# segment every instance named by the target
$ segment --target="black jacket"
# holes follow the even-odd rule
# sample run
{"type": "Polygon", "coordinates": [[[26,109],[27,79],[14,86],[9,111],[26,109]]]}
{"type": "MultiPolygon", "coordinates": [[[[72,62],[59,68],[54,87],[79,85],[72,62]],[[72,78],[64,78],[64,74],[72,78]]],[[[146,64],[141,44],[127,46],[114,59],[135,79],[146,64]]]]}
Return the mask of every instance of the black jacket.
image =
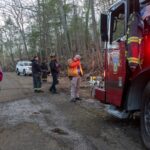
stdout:
{"type": "Polygon", "coordinates": [[[59,71],[59,66],[57,62],[57,60],[51,60],[50,64],[49,64],[52,76],[53,75],[58,75],[59,71]]]}
{"type": "Polygon", "coordinates": [[[42,63],[41,66],[41,70],[44,71],[48,71],[48,67],[46,63],[42,63]]]}
{"type": "Polygon", "coordinates": [[[33,60],[32,63],[32,74],[40,74],[41,72],[41,68],[39,63],[37,62],[39,61],[33,60]]]}

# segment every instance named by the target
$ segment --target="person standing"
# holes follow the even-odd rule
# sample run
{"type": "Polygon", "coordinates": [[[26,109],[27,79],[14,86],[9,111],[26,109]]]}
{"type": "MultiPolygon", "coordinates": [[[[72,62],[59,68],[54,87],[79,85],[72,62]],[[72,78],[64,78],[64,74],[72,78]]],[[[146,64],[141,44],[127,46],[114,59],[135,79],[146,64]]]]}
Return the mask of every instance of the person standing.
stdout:
{"type": "Polygon", "coordinates": [[[69,59],[68,62],[68,75],[71,81],[71,100],[69,101],[74,102],[78,101],[76,100],[81,100],[80,96],[79,95],[80,84],[81,80],[81,76],[83,76],[83,71],[80,60],[81,58],[81,56],[79,55],[74,55],[76,56],[72,59],[69,59]]]}
{"type": "Polygon", "coordinates": [[[33,84],[34,92],[40,93],[38,92],[43,92],[41,89],[42,84],[41,81],[41,68],[39,63],[39,59],[38,56],[34,56],[34,57],[32,61],[32,70],[33,84]]]}
{"type": "Polygon", "coordinates": [[[47,60],[44,60],[41,65],[42,77],[42,81],[44,82],[45,81],[46,82],[47,81],[48,67],[46,61],[47,60]]]}
{"type": "Polygon", "coordinates": [[[52,84],[49,90],[51,92],[55,94],[57,94],[57,91],[56,86],[58,83],[59,68],[60,66],[57,61],[56,56],[56,54],[51,54],[50,58],[51,56],[51,59],[50,64],[49,64],[52,76],[53,82],[52,80],[52,84]]]}

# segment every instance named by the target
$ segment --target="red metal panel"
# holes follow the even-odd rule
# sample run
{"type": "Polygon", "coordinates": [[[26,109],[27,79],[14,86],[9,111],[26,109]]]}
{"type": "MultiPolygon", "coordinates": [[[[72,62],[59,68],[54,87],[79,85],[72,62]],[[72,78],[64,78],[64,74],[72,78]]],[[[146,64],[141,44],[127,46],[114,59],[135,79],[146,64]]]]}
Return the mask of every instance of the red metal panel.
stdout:
{"type": "Polygon", "coordinates": [[[144,53],[143,56],[143,62],[142,67],[143,69],[150,66],[150,33],[149,35],[145,35],[143,39],[143,45],[144,49],[143,47],[144,51],[145,52],[141,52],[144,53]]]}
{"type": "Polygon", "coordinates": [[[125,50],[126,52],[125,42],[118,42],[118,47],[119,48],[115,49],[108,50],[107,54],[106,71],[106,102],[117,106],[121,106],[122,102],[123,92],[125,80],[126,72],[126,61],[125,50]]]}
{"type": "Polygon", "coordinates": [[[122,102],[122,90],[118,89],[116,89],[112,88],[111,90],[111,87],[107,93],[107,99],[109,99],[109,103],[114,105],[117,106],[121,106],[122,102]]]}
{"type": "Polygon", "coordinates": [[[105,103],[105,90],[99,88],[95,88],[95,98],[104,103],[105,103]]]}

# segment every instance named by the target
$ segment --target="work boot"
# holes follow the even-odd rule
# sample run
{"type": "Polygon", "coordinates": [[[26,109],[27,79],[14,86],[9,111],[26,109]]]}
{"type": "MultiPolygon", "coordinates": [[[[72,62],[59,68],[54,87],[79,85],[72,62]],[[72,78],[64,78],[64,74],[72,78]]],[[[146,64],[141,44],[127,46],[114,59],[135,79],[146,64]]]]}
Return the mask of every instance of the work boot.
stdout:
{"type": "Polygon", "coordinates": [[[34,90],[35,93],[38,93],[38,90],[34,90]]]}
{"type": "Polygon", "coordinates": [[[53,91],[52,94],[60,94],[56,91],[53,91]]]}
{"type": "Polygon", "coordinates": [[[73,97],[70,101],[70,102],[74,102],[75,104],[76,101],[75,97],[74,99],[73,97]]]}
{"type": "Polygon", "coordinates": [[[38,93],[44,93],[44,91],[43,90],[39,90],[38,93]]]}
{"type": "Polygon", "coordinates": [[[44,91],[42,90],[34,90],[35,93],[44,93],[44,91]]]}
{"type": "Polygon", "coordinates": [[[76,97],[76,100],[81,101],[82,99],[80,97],[76,97]]]}
{"type": "Polygon", "coordinates": [[[50,87],[49,90],[51,93],[53,91],[50,87]]]}

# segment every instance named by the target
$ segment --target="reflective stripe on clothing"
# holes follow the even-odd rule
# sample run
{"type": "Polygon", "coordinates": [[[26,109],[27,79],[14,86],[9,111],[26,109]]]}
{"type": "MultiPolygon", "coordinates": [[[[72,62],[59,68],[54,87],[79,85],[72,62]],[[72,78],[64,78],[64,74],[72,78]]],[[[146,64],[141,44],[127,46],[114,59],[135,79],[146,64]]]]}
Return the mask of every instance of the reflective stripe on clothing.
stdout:
{"type": "Polygon", "coordinates": [[[34,88],[34,90],[41,90],[43,88],[34,88]]]}
{"type": "Polygon", "coordinates": [[[129,63],[135,63],[140,64],[140,59],[138,58],[132,57],[128,57],[130,58],[127,58],[129,63]]]}
{"type": "Polygon", "coordinates": [[[133,42],[140,44],[142,40],[142,38],[137,37],[133,36],[133,37],[128,38],[128,44],[131,44],[133,42]]]}

